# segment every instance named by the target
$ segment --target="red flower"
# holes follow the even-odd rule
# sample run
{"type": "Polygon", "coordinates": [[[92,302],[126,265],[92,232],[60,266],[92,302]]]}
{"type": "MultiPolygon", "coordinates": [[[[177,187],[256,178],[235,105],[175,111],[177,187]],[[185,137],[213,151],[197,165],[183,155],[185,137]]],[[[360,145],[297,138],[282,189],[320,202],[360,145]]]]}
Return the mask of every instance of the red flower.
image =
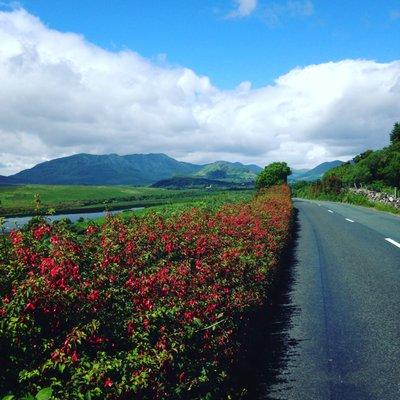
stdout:
{"type": "Polygon", "coordinates": [[[40,239],[46,234],[50,233],[51,231],[51,230],[50,226],[46,225],[41,225],[33,231],[33,235],[35,240],[39,240],[40,239]]]}
{"type": "Polygon", "coordinates": [[[78,361],[78,357],[76,352],[75,350],[71,357],[71,361],[74,363],[78,361]]]}
{"type": "Polygon", "coordinates": [[[150,325],[150,321],[148,319],[144,319],[143,322],[143,327],[146,329],[148,329],[150,325]]]}
{"type": "Polygon", "coordinates": [[[11,231],[10,236],[12,244],[16,246],[22,243],[22,236],[21,232],[17,231],[11,231]]]}
{"type": "Polygon", "coordinates": [[[26,305],[25,310],[26,311],[31,311],[35,310],[36,307],[35,304],[29,301],[26,305]]]}
{"type": "Polygon", "coordinates": [[[180,383],[184,382],[184,381],[186,377],[186,376],[185,372],[183,372],[179,374],[178,379],[180,383]]]}
{"type": "Polygon", "coordinates": [[[61,268],[59,267],[55,267],[50,270],[50,274],[53,278],[54,277],[60,272],[61,268]]]}
{"type": "Polygon", "coordinates": [[[113,383],[113,382],[110,378],[106,378],[104,382],[104,386],[105,388],[109,388],[112,387],[113,383]]]}
{"type": "Polygon", "coordinates": [[[132,335],[131,334],[135,331],[135,326],[133,322],[129,322],[127,328],[128,334],[132,335]]]}
{"type": "Polygon", "coordinates": [[[98,300],[99,296],[99,290],[93,290],[88,294],[88,298],[89,300],[94,302],[98,300]]]}
{"type": "Polygon", "coordinates": [[[59,236],[55,235],[53,235],[52,237],[51,235],[50,241],[53,245],[58,244],[60,243],[60,239],[59,236]]]}
{"type": "Polygon", "coordinates": [[[165,245],[165,250],[167,253],[171,253],[173,251],[174,247],[173,243],[170,242],[165,245]]]}
{"type": "Polygon", "coordinates": [[[194,318],[194,313],[192,312],[185,312],[184,315],[184,319],[189,322],[191,322],[194,318]]]}
{"type": "Polygon", "coordinates": [[[51,270],[56,267],[56,265],[55,261],[51,258],[43,258],[40,265],[40,269],[42,274],[46,273],[46,270],[51,270]]]}
{"type": "Polygon", "coordinates": [[[53,362],[54,362],[58,361],[60,357],[59,356],[59,351],[57,350],[51,353],[51,358],[53,362]]]}
{"type": "Polygon", "coordinates": [[[91,225],[86,229],[86,234],[89,235],[93,234],[93,233],[97,232],[97,228],[95,226],[91,225]]]}

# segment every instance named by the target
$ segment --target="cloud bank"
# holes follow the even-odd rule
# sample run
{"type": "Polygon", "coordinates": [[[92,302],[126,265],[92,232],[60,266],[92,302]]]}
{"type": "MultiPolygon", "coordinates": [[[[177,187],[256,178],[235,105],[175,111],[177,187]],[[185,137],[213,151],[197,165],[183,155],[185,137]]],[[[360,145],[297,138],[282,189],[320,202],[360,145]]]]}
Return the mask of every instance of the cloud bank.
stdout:
{"type": "Polygon", "coordinates": [[[254,90],[248,81],[229,91],[221,90],[214,86],[208,77],[200,76],[191,69],[159,66],[131,51],[109,52],[90,43],[77,34],[60,32],[47,28],[40,20],[23,10],[0,13],[0,163],[0,174],[9,174],[47,159],[79,152],[124,154],[146,152],[163,152],[182,160],[197,162],[205,162],[223,159],[257,163],[262,165],[275,160],[285,160],[295,167],[308,167],[323,161],[338,158],[345,159],[367,148],[376,148],[386,144],[392,124],[400,118],[400,60],[384,64],[366,60],[348,60],[296,68],[279,78],[271,85],[254,90]]]}

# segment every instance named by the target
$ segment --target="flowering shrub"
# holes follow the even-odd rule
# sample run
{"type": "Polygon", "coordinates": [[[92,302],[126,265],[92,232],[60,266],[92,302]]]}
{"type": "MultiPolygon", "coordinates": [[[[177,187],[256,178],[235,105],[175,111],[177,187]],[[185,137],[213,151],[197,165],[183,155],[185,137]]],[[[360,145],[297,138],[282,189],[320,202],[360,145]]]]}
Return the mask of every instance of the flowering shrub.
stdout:
{"type": "Polygon", "coordinates": [[[251,307],[262,304],[271,272],[278,262],[280,253],[288,238],[292,207],[289,188],[283,184],[259,194],[251,202],[222,206],[216,212],[194,209],[178,215],[163,218],[157,213],[125,221],[117,217],[108,217],[103,226],[89,226],[84,235],[79,235],[62,223],[50,225],[39,219],[29,227],[0,238],[0,363],[2,371],[0,378],[0,395],[14,394],[16,398],[30,398],[40,390],[50,388],[54,399],[189,399],[213,398],[219,385],[225,378],[238,351],[235,335],[243,315],[251,307]]]}

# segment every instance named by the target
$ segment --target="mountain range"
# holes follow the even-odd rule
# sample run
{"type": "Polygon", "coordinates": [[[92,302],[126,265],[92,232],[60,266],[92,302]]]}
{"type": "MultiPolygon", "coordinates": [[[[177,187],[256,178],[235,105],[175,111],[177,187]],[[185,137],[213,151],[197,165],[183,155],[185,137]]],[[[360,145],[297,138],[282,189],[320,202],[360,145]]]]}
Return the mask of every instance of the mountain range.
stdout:
{"type": "Polygon", "coordinates": [[[340,165],[344,164],[344,162],[339,160],[335,160],[330,162],[325,162],[309,170],[293,170],[291,176],[289,176],[289,182],[302,181],[314,181],[319,179],[329,170],[340,165]]]}
{"type": "MultiPolygon", "coordinates": [[[[249,186],[254,181],[261,168],[254,164],[247,165],[237,162],[218,161],[203,165],[178,161],[164,154],[136,154],[121,156],[116,154],[96,155],[82,153],[47,161],[8,177],[0,176],[0,185],[29,184],[59,184],[70,185],[74,184],[89,185],[153,185],[157,186],[157,182],[164,181],[158,187],[166,187],[170,185],[180,187],[186,183],[192,187],[198,185],[212,185],[221,187],[226,183],[249,186]]],[[[314,180],[319,178],[328,170],[343,163],[339,160],[321,164],[310,170],[294,170],[289,181],[306,180],[314,180]]]]}
{"type": "Polygon", "coordinates": [[[187,177],[209,179],[217,179],[221,181],[238,182],[252,182],[261,168],[255,165],[247,165],[222,161],[204,165],[195,164],[178,161],[164,154],[136,154],[121,156],[116,154],[100,155],[92,155],[83,153],[44,162],[9,177],[0,177],[0,184],[54,184],[111,185],[149,185],[161,180],[169,179],[175,177],[187,177]]]}

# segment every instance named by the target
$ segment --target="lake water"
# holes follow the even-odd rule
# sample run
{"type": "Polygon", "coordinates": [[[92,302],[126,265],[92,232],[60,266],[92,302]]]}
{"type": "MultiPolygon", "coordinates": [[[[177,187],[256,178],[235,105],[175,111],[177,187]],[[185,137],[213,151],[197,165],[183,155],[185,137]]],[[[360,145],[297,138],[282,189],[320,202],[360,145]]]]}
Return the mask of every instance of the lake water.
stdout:
{"type": "MultiPolygon", "coordinates": [[[[95,219],[103,217],[106,215],[106,212],[103,211],[99,212],[75,213],[65,214],[61,214],[45,217],[51,222],[65,218],[67,218],[73,222],[77,222],[80,218],[89,219],[95,219]]],[[[28,223],[33,216],[27,216],[25,217],[18,217],[6,218],[4,227],[7,232],[13,229],[21,227],[28,223]]],[[[115,210],[110,213],[114,215],[128,210],[115,210]]],[[[142,207],[137,207],[129,209],[131,211],[136,211],[144,208],[142,207]]]]}

